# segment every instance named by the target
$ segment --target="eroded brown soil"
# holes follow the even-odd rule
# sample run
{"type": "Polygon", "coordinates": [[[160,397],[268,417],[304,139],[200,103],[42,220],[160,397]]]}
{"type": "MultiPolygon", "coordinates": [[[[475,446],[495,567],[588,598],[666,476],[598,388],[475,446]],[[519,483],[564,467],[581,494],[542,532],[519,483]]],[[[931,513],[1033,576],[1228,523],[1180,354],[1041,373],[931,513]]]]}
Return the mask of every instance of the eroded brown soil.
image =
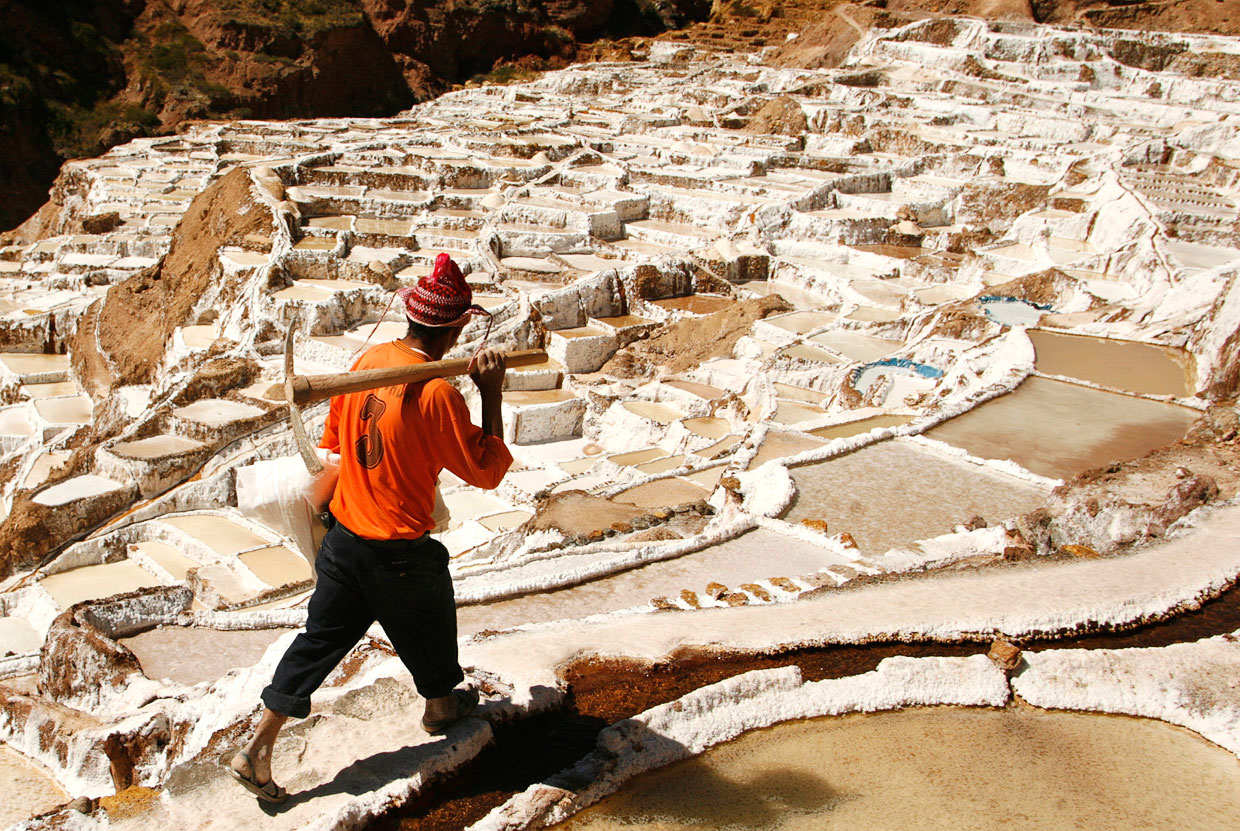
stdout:
{"type": "MultiPolygon", "coordinates": [[[[253,238],[271,235],[274,220],[269,209],[253,196],[248,172],[238,167],[196,196],[175,232],[171,248],[161,263],[131,277],[110,289],[97,313],[87,317],[71,344],[76,374],[83,379],[92,395],[100,397],[115,385],[147,382],[164,354],[166,341],[178,327],[198,321],[188,320],[189,314],[221,271],[219,248],[226,246],[253,247],[253,238]],[[107,362],[99,361],[98,352],[106,353],[107,362]]],[[[233,299],[226,294],[217,299],[215,311],[233,299]]]]}
{"type": "Polygon", "coordinates": [[[705,316],[686,319],[661,327],[646,340],[639,341],[617,352],[601,369],[602,373],[623,378],[642,377],[661,367],[671,374],[688,371],[710,358],[729,355],[739,338],[749,333],[755,321],[776,313],[792,310],[792,306],[778,294],[741,301],[722,311],[705,316]]]}

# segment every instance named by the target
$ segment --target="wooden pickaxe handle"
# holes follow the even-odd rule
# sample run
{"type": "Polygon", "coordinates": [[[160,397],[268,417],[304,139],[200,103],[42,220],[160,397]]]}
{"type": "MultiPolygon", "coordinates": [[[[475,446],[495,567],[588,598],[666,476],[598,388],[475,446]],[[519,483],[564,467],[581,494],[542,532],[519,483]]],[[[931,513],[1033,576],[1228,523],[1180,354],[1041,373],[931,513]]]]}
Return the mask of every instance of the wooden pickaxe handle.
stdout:
{"type": "MultiPolygon", "coordinates": [[[[308,376],[295,375],[290,378],[293,401],[296,405],[306,405],[338,395],[402,384],[421,382],[432,379],[468,374],[471,358],[459,358],[409,365],[308,376]]],[[[547,353],[539,348],[504,353],[507,368],[533,365],[547,361],[547,353]]]]}

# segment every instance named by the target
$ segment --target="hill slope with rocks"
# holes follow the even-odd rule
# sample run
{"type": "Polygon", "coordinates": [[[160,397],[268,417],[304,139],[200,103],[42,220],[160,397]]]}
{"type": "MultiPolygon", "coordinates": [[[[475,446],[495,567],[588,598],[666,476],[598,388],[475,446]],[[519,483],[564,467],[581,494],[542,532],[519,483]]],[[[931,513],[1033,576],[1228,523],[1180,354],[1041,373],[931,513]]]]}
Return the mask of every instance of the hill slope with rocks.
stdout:
{"type": "Polygon", "coordinates": [[[702,0],[559,0],[545,4],[523,0],[466,0],[452,4],[415,0],[316,0],[306,3],[272,0],[105,0],[48,5],[18,0],[0,0],[6,24],[0,40],[0,150],[8,161],[0,181],[10,198],[0,209],[0,229],[16,226],[42,204],[60,165],[67,158],[95,156],[134,137],[167,133],[189,120],[390,115],[448,89],[453,84],[490,71],[496,61],[529,56],[561,65],[575,54],[577,40],[637,34],[649,35],[707,16],[710,5],[702,0]]]}

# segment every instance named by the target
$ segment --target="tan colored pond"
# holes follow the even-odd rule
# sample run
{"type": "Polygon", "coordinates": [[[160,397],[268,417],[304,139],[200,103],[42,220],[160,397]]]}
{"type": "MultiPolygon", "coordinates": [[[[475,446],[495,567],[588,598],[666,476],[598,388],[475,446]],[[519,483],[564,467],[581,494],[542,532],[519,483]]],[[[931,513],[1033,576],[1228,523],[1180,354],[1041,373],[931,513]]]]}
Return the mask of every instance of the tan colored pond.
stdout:
{"type": "Polygon", "coordinates": [[[803,402],[786,400],[778,400],[776,409],[771,418],[774,422],[785,424],[794,424],[824,417],[828,413],[821,408],[803,402]]]}
{"type": "Polygon", "coordinates": [[[155,680],[168,679],[181,684],[192,685],[203,681],[212,682],[236,668],[251,666],[259,661],[269,646],[282,635],[293,630],[284,628],[251,630],[220,630],[167,625],[118,641],[135,654],[145,675],[155,680]]]}
{"type": "Polygon", "coordinates": [[[142,460],[152,460],[193,451],[203,447],[202,443],[183,437],[172,435],[161,435],[127,442],[120,442],[112,446],[112,452],[119,456],[142,460]]]}
{"type": "Polygon", "coordinates": [[[722,418],[709,416],[684,419],[682,424],[688,431],[702,437],[710,439],[721,439],[730,433],[731,425],[727,420],[722,418]]]}
{"type": "Polygon", "coordinates": [[[728,297],[708,295],[691,295],[686,297],[672,298],[653,301],[654,305],[670,310],[683,311],[701,315],[708,315],[734,306],[736,301],[728,297]]]}
{"type": "Polygon", "coordinates": [[[48,373],[67,372],[70,367],[68,356],[59,354],[25,353],[7,353],[0,353],[0,362],[16,374],[21,375],[48,373]]]}
{"type": "Polygon", "coordinates": [[[134,544],[135,549],[150,557],[176,580],[186,580],[190,571],[197,568],[202,564],[182,554],[175,546],[156,540],[148,540],[134,544]]]}
{"type": "Polygon", "coordinates": [[[633,504],[646,508],[664,508],[705,499],[710,495],[710,491],[682,478],[675,477],[653,481],[639,485],[621,492],[613,497],[614,501],[633,504]]]}
{"type": "Polygon", "coordinates": [[[1174,405],[1094,389],[1055,380],[1031,377],[1013,392],[993,400],[926,432],[925,436],[964,448],[968,452],[985,458],[1011,459],[1031,471],[1045,476],[1065,479],[1084,471],[1120,460],[1137,458],[1182,437],[1199,415],[1196,411],[1174,405]]]}
{"type": "Polygon", "coordinates": [[[53,778],[37,765],[5,745],[0,743],[0,792],[4,795],[0,802],[0,826],[5,828],[51,809],[68,801],[70,797],[53,778]]]}
{"type": "Polygon", "coordinates": [[[880,554],[893,547],[944,534],[978,514],[992,523],[1022,514],[1044,504],[1048,490],[1018,479],[899,439],[880,442],[827,461],[792,469],[798,493],[785,518],[795,523],[803,519],[826,520],[830,534],[849,532],[864,553],[880,554]]]}
{"type": "Polygon", "coordinates": [[[813,311],[796,311],[766,318],[765,322],[778,328],[800,335],[821,327],[826,326],[836,321],[836,315],[813,311]]]}
{"type": "Polygon", "coordinates": [[[667,452],[659,448],[648,448],[640,450],[617,454],[608,457],[609,460],[618,465],[638,465],[665,457],[667,452]]]}
{"type": "Polygon", "coordinates": [[[894,427],[903,425],[912,420],[912,415],[888,414],[883,414],[871,417],[815,429],[808,431],[813,435],[826,439],[843,438],[862,434],[876,428],[894,427]]]}
{"type": "Polygon", "coordinates": [[[40,399],[34,401],[34,405],[40,416],[51,424],[85,424],[91,421],[93,410],[92,402],[89,396],[82,395],[40,399]]]}
{"type": "Polygon", "coordinates": [[[800,433],[788,433],[776,431],[769,431],[764,438],[760,447],[748,465],[748,469],[755,469],[769,460],[795,455],[822,445],[822,441],[800,433]]]}
{"type": "Polygon", "coordinates": [[[272,546],[237,555],[239,559],[262,581],[271,587],[281,587],[311,579],[312,573],[309,563],[300,555],[283,546],[272,546]]]}
{"type": "Polygon", "coordinates": [[[638,400],[622,402],[622,406],[635,414],[660,424],[669,424],[684,417],[684,413],[660,403],[638,400]]]}
{"type": "Polygon", "coordinates": [[[98,599],[142,588],[161,585],[160,580],[129,559],[116,562],[81,567],[47,576],[38,583],[49,592],[62,611],[79,602],[98,599]]]}
{"type": "Polygon", "coordinates": [[[661,382],[667,386],[682,390],[705,400],[712,400],[726,396],[726,391],[713,386],[689,380],[674,379],[661,382]]]}
{"type": "Polygon", "coordinates": [[[852,331],[842,330],[824,333],[814,336],[810,340],[823,345],[840,353],[852,361],[863,362],[873,361],[886,356],[903,346],[901,341],[876,337],[852,331]]]}
{"type": "Polygon", "coordinates": [[[1195,370],[1192,356],[1180,350],[1150,344],[1074,335],[1031,329],[1028,334],[1036,350],[1036,368],[1042,373],[1076,378],[1105,386],[1137,393],[1183,397],[1193,395],[1195,370]]]}
{"type": "Polygon", "coordinates": [[[652,475],[669,471],[681,466],[684,462],[685,457],[682,455],[673,455],[660,458],[647,462],[635,465],[633,466],[643,473],[652,475]]]}
{"type": "Polygon", "coordinates": [[[623,790],[558,827],[575,831],[614,829],[729,829],[903,831],[909,829],[1045,831],[1164,829],[1212,831],[1240,827],[1240,763],[1233,755],[1183,729],[1152,720],[1031,709],[926,708],[795,722],[749,733],[696,757],[638,777],[623,790]]]}
{"type": "Polygon", "coordinates": [[[195,514],[161,518],[162,522],[173,526],[203,542],[218,554],[227,555],[265,545],[267,541],[245,528],[222,516],[206,514],[195,514]]]}
{"type": "Polygon", "coordinates": [[[0,435],[17,436],[29,436],[35,434],[35,427],[32,421],[32,412],[30,407],[26,405],[20,405],[0,410],[0,435]]]}
{"type": "Polygon", "coordinates": [[[806,343],[797,343],[783,350],[784,355],[792,359],[809,361],[827,364],[835,364],[840,362],[838,358],[831,354],[806,343]]]}

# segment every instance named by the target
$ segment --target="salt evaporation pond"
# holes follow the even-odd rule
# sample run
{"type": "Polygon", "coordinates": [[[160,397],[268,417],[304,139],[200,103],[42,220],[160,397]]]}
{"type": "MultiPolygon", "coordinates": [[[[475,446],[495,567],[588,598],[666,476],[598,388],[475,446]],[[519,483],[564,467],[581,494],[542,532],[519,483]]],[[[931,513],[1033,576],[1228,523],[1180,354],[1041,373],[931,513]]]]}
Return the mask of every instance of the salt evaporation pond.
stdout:
{"type": "Polygon", "coordinates": [[[736,590],[740,584],[778,577],[794,577],[848,561],[826,549],[769,531],[755,530],[734,539],[676,558],[653,563],[569,588],[526,595],[508,600],[458,607],[458,631],[462,636],[488,629],[499,629],[531,623],[599,614],[642,605],[659,596],[677,596],[684,588],[703,595],[708,582],[716,581],[736,590]]]}
{"type": "Polygon", "coordinates": [[[165,679],[187,685],[218,680],[231,670],[256,664],[274,641],[292,629],[282,628],[246,630],[221,630],[175,626],[163,626],[118,641],[136,655],[145,676],[156,680],[165,679]]]}
{"type": "Polygon", "coordinates": [[[1011,708],[997,710],[944,707],[852,715],[784,724],[750,733],[698,756],[639,777],[621,791],[558,827],[569,830],[719,828],[790,831],[943,829],[949,831],[1008,829],[1119,831],[1150,828],[1211,831],[1240,827],[1240,760],[1184,729],[1155,721],[1104,715],[1011,708]]]}
{"type": "Polygon", "coordinates": [[[1036,351],[1036,368],[1042,373],[1076,378],[1105,386],[1136,393],[1183,397],[1194,395],[1193,358],[1183,351],[1157,345],[1035,330],[1028,333],[1036,351]]]}
{"type": "Polygon", "coordinates": [[[911,415],[893,414],[881,414],[875,416],[815,429],[808,431],[813,435],[825,439],[845,438],[864,433],[877,428],[899,427],[913,420],[911,415]]]}
{"type": "Polygon", "coordinates": [[[69,797],[55,780],[41,768],[0,742],[0,795],[0,827],[5,828],[51,809],[68,801],[69,797]]]}
{"type": "Polygon", "coordinates": [[[1051,311],[1050,307],[1042,306],[1021,299],[1005,297],[988,296],[980,299],[979,303],[988,318],[1004,326],[1015,327],[1013,326],[1028,327],[1037,325],[1043,315],[1051,311]]]}
{"type": "Polygon", "coordinates": [[[1199,413],[1188,408],[1032,376],[1014,391],[986,403],[924,433],[928,437],[960,447],[977,456],[993,459],[1010,459],[1031,471],[1049,477],[1067,479],[1081,472],[1120,460],[1133,459],[1182,438],[1199,413]]]}
{"type": "Polygon", "coordinates": [[[82,601],[99,599],[122,593],[162,585],[158,578],[130,559],[116,562],[85,566],[50,575],[41,579],[40,584],[53,598],[62,611],[82,601]]]}
{"type": "Polygon", "coordinates": [[[830,533],[849,532],[863,552],[874,554],[953,531],[954,527],[979,514],[992,523],[1028,512],[1044,504],[1047,489],[1006,474],[937,453],[904,440],[896,439],[874,444],[831,460],[792,469],[798,493],[785,518],[794,522],[805,519],[826,520],[830,533]]]}

